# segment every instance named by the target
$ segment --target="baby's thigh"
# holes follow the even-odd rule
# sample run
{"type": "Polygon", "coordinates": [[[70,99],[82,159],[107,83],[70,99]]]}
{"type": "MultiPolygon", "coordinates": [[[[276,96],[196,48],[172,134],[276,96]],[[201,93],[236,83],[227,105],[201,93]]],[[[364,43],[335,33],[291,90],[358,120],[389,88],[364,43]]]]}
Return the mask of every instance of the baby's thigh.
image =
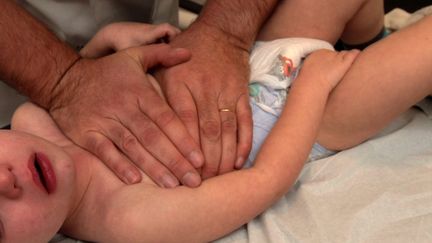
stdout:
{"type": "Polygon", "coordinates": [[[300,0],[294,1],[280,1],[273,14],[263,27],[258,38],[260,40],[270,40],[278,38],[299,37],[303,37],[319,39],[334,43],[337,41],[343,32],[346,25],[355,15],[361,7],[367,0],[352,0],[348,1],[342,0],[324,0],[320,1],[300,0]]]}

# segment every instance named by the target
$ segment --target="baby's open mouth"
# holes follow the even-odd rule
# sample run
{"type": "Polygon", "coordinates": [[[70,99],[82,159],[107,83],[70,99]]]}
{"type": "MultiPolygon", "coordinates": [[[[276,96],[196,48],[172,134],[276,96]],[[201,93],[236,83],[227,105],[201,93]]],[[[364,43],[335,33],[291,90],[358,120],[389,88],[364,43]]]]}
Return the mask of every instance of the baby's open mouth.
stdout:
{"type": "Polygon", "coordinates": [[[49,194],[55,191],[56,187],[56,177],[53,169],[51,163],[46,156],[40,153],[37,153],[32,155],[29,162],[29,167],[33,177],[34,182],[42,189],[49,194]]]}
{"type": "Polygon", "coordinates": [[[43,186],[48,193],[48,188],[47,183],[44,176],[42,169],[40,165],[40,163],[36,154],[34,157],[34,165],[40,181],[43,186]]]}

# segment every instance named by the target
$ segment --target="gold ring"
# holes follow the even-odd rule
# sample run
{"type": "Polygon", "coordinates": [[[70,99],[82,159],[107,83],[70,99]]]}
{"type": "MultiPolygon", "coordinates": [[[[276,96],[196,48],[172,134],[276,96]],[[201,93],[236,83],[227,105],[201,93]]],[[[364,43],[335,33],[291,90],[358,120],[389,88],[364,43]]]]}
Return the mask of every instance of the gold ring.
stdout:
{"type": "Polygon", "coordinates": [[[221,108],[223,109],[219,109],[219,112],[232,112],[230,109],[226,108],[221,108]]]}

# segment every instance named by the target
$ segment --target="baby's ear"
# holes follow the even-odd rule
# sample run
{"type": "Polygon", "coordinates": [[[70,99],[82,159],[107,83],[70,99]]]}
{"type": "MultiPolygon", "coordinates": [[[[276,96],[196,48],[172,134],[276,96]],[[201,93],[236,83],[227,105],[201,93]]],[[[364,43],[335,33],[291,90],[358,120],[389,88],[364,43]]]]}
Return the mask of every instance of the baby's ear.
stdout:
{"type": "Polygon", "coordinates": [[[54,121],[51,117],[45,110],[38,106],[32,103],[28,102],[18,107],[18,109],[14,113],[12,120],[11,129],[20,131],[35,135],[45,139],[59,146],[67,146],[73,143],[60,131],[54,121]]]}

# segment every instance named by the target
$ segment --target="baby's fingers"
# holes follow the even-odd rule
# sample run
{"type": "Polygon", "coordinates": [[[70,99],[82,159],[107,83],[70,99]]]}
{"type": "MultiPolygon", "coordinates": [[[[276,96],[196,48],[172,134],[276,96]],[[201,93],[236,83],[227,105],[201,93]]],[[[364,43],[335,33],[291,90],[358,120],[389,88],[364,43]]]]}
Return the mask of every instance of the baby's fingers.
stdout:
{"type": "Polygon", "coordinates": [[[327,78],[333,88],[342,80],[345,75],[350,69],[357,57],[360,52],[359,50],[351,50],[349,51],[344,51],[338,52],[334,59],[332,59],[334,60],[329,62],[330,66],[328,71],[327,74],[327,78]]]}
{"type": "Polygon", "coordinates": [[[349,66],[351,66],[354,61],[357,57],[360,52],[359,50],[353,49],[354,50],[344,51],[339,52],[339,57],[340,57],[342,62],[349,66]]]}
{"type": "Polygon", "coordinates": [[[169,24],[161,24],[156,26],[155,31],[159,38],[167,38],[167,40],[163,40],[170,42],[175,37],[182,32],[181,31],[181,30],[169,24]]]}
{"type": "Polygon", "coordinates": [[[151,40],[146,40],[149,42],[148,44],[154,43],[162,41],[166,43],[168,43],[174,39],[177,35],[181,33],[180,29],[177,28],[169,24],[161,24],[154,26],[154,29],[150,31],[149,36],[148,34],[149,38],[151,35],[151,40]]]}

